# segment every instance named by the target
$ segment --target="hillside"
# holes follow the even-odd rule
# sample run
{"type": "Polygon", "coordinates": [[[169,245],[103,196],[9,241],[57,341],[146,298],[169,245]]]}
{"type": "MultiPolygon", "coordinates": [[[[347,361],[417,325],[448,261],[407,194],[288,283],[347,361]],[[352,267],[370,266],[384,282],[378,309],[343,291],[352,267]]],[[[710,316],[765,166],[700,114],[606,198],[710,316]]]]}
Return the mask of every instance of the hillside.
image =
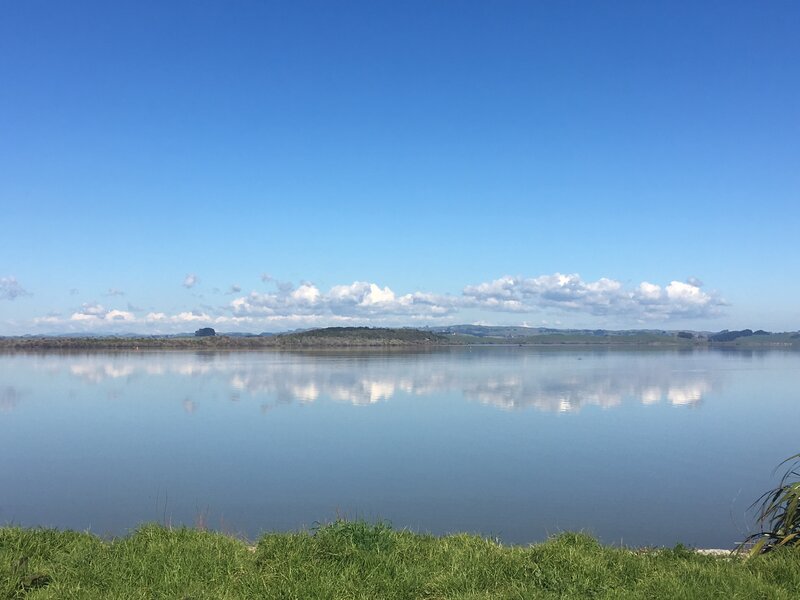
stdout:
{"type": "Polygon", "coordinates": [[[737,331],[724,330],[717,332],[645,329],[636,330],[576,329],[531,328],[518,326],[487,326],[466,324],[430,328],[429,330],[446,338],[450,344],[478,344],[482,345],[503,344],[536,345],[632,345],[689,347],[693,346],[746,347],[800,347],[800,332],[773,333],[762,330],[753,331],[749,329],[737,331]]]}
{"type": "Polygon", "coordinates": [[[406,328],[333,327],[278,335],[274,339],[278,346],[287,347],[370,346],[439,345],[449,343],[445,337],[428,331],[406,328]]]}

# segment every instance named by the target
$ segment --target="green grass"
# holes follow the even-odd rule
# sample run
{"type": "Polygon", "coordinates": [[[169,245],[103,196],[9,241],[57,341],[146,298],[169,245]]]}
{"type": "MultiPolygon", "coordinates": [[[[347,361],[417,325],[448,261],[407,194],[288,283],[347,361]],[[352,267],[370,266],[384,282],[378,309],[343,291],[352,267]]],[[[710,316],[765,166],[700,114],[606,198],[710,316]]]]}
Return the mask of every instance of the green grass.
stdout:
{"type": "Polygon", "coordinates": [[[706,598],[743,599],[800,597],[800,549],[786,548],[749,559],[703,556],[682,548],[643,552],[603,546],[589,536],[567,533],[530,547],[504,546],[473,535],[434,537],[358,522],[335,522],[314,532],[265,534],[254,548],[237,539],[217,533],[146,525],[127,537],[108,542],[89,534],[66,531],[12,528],[0,528],[0,598],[104,598],[167,598],[384,599],[591,598],[706,598]]]}

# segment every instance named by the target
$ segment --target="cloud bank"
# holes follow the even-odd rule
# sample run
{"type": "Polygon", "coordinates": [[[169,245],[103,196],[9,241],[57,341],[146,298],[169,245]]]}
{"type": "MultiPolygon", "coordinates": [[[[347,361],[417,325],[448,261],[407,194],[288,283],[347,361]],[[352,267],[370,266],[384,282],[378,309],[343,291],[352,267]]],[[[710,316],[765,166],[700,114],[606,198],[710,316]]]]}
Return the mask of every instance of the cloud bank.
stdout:
{"type": "Polygon", "coordinates": [[[324,293],[313,284],[303,283],[297,287],[279,286],[275,292],[269,293],[252,292],[248,295],[237,298],[229,304],[235,316],[260,317],[303,315],[350,317],[389,317],[404,316],[410,318],[441,317],[452,314],[458,309],[459,298],[420,292],[398,295],[388,287],[382,287],[374,283],[358,281],[348,285],[337,285],[324,293]]]}
{"type": "MultiPolygon", "coordinates": [[[[716,292],[704,290],[699,279],[675,280],[663,285],[645,281],[631,286],[605,276],[594,281],[584,280],[579,274],[554,273],[535,277],[504,276],[490,281],[466,286],[458,294],[440,294],[423,291],[398,293],[388,286],[366,281],[335,285],[326,290],[309,281],[294,284],[267,279],[274,289],[267,292],[253,290],[224,303],[176,311],[140,310],[128,304],[127,309],[107,308],[94,302],[84,303],[66,319],[56,316],[43,317],[34,321],[40,324],[63,324],[100,329],[111,324],[130,326],[139,324],[158,331],[185,331],[188,325],[210,325],[225,329],[256,330],[354,324],[371,325],[456,322],[478,316],[484,321],[491,321],[491,315],[575,315],[582,318],[639,324],[714,318],[722,315],[727,304],[716,292]]],[[[198,282],[197,276],[189,274],[183,285],[190,288],[198,282]]],[[[226,293],[240,294],[239,285],[232,285],[226,293]]],[[[16,280],[11,280],[7,294],[14,294],[16,280]]],[[[220,302],[225,297],[220,290],[220,302]]]]}
{"type": "Polygon", "coordinates": [[[304,283],[297,287],[281,286],[273,293],[254,292],[236,299],[229,304],[234,315],[243,316],[332,315],[346,317],[370,317],[405,316],[413,318],[439,318],[451,315],[467,308],[510,313],[532,313],[552,310],[581,313],[592,316],[622,316],[640,321],[718,317],[726,303],[716,293],[702,291],[700,282],[693,278],[685,282],[673,281],[665,286],[644,282],[632,288],[625,287],[622,282],[607,278],[586,282],[577,274],[555,274],[530,278],[506,276],[489,282],[466,286],[460,295],[438,294],[419,292],[398,295],[388,287],[368,282],[357,282],[347,285],[336,285],[325,293],[311,283],[304,283]]]}
{"type": "Polygon", "coordinates": [[[631,316],[638,320],[665,320],[679,318],[690,319],[719,316],[726,303],[716,294],[702,291],[700,281],[692,277],[687,282],[673,281],[664,287],[645,281],[632,288],[627,288],[619,281],[604,277],[592,282],[586,282],[577,274],[556,274],[530,278],[505,277],[489,282],[464,288],[463,296],[475,306],[495,311],[516,312],[533,312],[537,310],[553,308],[565,311],[579,312],[594,316],[631,316]]]}

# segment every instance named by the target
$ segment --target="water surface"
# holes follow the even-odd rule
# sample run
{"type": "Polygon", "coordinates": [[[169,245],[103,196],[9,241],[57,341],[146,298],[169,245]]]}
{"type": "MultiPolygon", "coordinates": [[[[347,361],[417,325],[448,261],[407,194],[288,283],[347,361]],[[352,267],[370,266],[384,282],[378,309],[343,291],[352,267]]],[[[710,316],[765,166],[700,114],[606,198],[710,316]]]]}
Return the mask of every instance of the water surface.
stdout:
{"type": "Polygon", "coordinates": [[[149,352],[0,354],[0,523],[85,529],[104,535],[124,533],[144,521],[205,526],[253,537],[266,530],[296,529],[341,516],[389,520],[396,526],[437,533],[472,531],[513,543],[530,543],[562,530],[587,530],[610,543],[728,547],[742,538],[750,523],[745,514],[748,505],[774,482],[770,472],[781,459],[796,452],[796,427],[800,419],[800,352],[564,350],[495,347],[417,353],[149,352]]]}

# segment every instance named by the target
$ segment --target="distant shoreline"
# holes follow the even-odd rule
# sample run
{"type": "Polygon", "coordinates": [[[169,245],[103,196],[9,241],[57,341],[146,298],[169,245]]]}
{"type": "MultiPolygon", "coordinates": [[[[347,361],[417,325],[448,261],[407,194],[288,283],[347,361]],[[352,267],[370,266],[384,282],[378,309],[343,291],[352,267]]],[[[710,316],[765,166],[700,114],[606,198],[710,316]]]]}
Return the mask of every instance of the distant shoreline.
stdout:
{"type": "Polygon", "coordinates": [[[131,350],[275,350],[376,349],[422,349],[488,346],[523,347],[612,347],[651,348],[800,348],[800,334],[793,333],[729,332],[701,336],[679,332],[593,332],[553,331],[525,334],[501,335],[480,335],[402,328],[337,327],[272,335],[143,336],[30,336],[0,337],[0,350],[131,350]]]}

